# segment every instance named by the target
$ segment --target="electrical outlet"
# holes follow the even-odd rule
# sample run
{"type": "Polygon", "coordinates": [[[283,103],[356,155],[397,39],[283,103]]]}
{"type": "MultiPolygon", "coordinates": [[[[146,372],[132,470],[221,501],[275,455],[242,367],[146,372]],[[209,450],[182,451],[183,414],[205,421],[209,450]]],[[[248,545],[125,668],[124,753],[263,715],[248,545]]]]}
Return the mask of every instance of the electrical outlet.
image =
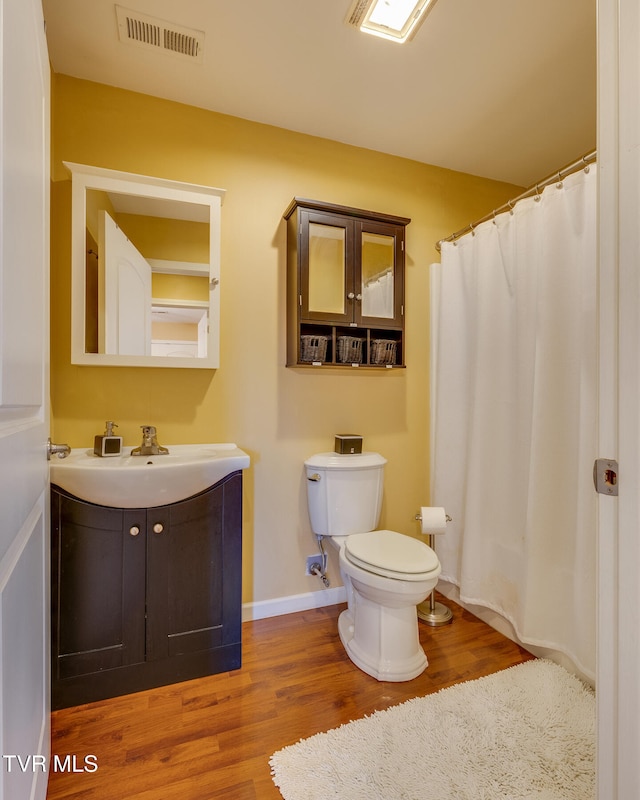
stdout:
{"type": "Polygon", "coordinates": [[[311,568],[316,564],[319,565],[322,572],[326,571],[326,554],[322,554],[318,553],[318,554],[312,556],[308,556],[306,560],[306,568],[305,575],[310,576],[315,574],[311,572],[311,568]]]}

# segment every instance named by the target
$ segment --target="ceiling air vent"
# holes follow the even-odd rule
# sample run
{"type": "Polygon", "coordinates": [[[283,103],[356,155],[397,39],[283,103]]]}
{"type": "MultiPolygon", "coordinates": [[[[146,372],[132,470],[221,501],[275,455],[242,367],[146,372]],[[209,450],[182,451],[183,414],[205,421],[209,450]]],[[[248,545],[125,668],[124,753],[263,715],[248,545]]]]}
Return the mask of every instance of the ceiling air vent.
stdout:
{"type": "Polygon", "coordinates": [[[154,50],[186,57],[201,63],[203,58],[204,32],[183,27],[115,5],[116,10],[120,40],[154,50]]]}

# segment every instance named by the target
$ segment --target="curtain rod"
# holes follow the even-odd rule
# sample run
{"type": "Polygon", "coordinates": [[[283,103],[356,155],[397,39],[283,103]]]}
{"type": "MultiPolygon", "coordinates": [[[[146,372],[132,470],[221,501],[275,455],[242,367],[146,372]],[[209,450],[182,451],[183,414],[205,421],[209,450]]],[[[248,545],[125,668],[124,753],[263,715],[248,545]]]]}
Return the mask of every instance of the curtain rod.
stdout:
{"type": "Polygon", "coordinates": [[[543,180],[538,182],[530,187],[517,197],[508,201],[492,212],[459,230],[447,237],[440,240],[436,243],[436,250],[440,252],[442,242],[453,242],[475,229],[480,224],[493,218],[498,214],[512,209],[517,202],[533,195],[538,195],[542,189],[554,182],[561,182],[563,178],[584,168],[588,169],[589,164],[596,162],[598,152],[594,150],[586,155],[560,170],[555,172],[543,180]]]}

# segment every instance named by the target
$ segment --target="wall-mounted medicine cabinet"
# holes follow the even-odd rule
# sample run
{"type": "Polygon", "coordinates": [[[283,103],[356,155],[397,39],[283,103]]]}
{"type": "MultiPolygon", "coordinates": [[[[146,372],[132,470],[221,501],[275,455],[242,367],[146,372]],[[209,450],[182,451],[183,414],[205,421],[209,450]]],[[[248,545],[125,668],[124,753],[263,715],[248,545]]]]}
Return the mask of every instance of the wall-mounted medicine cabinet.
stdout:
{"type": "Polygon", "coordinates": [[[405,229],[411,219],[295,197],[283,216],[287,222],[287,366],[312,366],[363,367],[387,369],[404,366],[404,255],[405,229]]]}
{"type": "Polygon", "coordinates": [[[72,176],[72,281],[71,360],[73,364],[104,366],[218,368],[219,362],[220,262],[220,216],[225,190],[65,162],[72,176]]]}

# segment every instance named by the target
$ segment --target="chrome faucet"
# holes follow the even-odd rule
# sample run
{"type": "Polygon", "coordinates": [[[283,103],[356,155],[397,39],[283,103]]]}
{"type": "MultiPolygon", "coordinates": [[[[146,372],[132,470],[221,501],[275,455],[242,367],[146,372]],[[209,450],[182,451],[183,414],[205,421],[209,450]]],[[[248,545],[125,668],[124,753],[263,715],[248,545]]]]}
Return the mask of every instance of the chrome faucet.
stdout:
{"type": "Polygon", "coordinates": [[[133,456],[157,455],[168,454],[169,450],[165,447],[159,445],[157,439],[157,434],[155,426],[145,425],[141,427],[143,438],[141,446],[136,448],[132,449],[131,454],[133,456]]]}

